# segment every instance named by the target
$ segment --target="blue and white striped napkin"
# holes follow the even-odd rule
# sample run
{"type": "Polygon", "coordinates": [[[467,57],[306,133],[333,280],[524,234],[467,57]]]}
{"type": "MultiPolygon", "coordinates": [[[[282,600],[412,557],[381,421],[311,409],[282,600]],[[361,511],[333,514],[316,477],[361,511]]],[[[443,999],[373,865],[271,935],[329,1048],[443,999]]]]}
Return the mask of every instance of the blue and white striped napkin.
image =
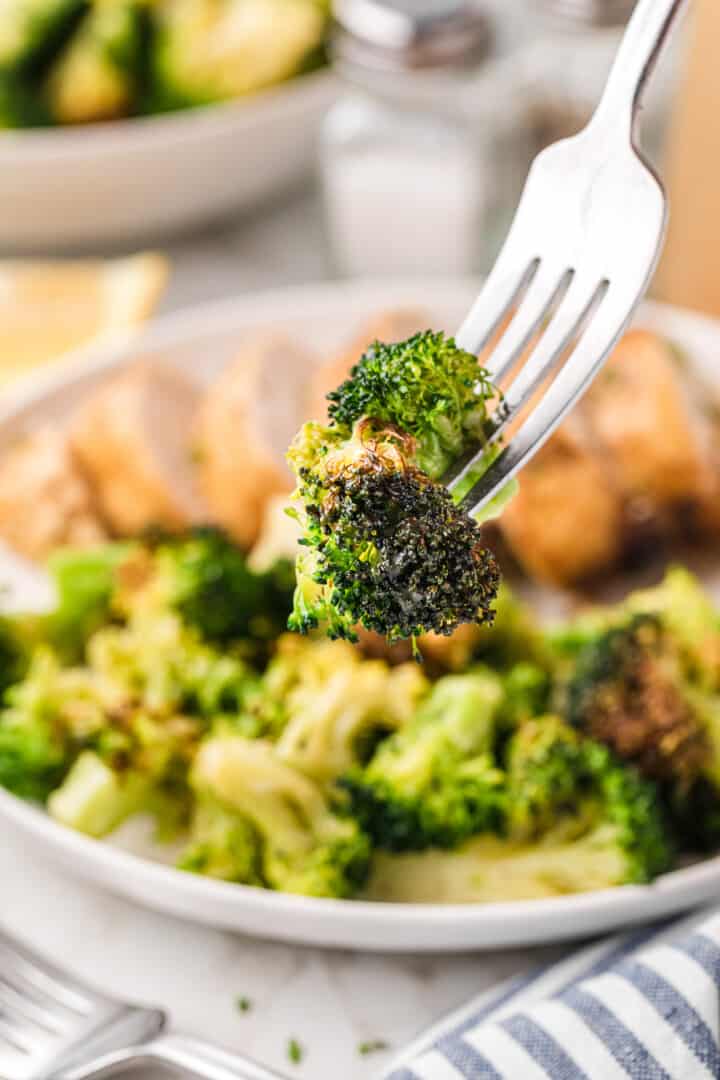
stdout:
{"type": "Polygon", "coordinates": [[[486,993],[447,1018],[403,1052],[384,1080],[641,1080],[720,1080],[720,913],[716,911],[615,938],[583,951],[556,965],[514,979],[486,993]]]}

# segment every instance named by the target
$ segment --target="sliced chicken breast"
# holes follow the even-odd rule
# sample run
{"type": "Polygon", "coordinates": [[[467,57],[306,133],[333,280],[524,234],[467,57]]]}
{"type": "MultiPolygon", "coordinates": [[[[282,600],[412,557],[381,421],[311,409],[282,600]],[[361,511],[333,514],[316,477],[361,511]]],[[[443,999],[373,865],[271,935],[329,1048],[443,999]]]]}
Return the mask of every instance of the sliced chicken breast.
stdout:
{"type": "Polygon", "coordinates": [[[133,535],[153,526],[177,532],[191,525],[209,521],[209,512],[199,490],[196,466],[193,461],[190,436],[200,402],[200,392],[194,383],[172,368],[154,362],[139,364],[112,379],[90,396],[80,408],[71,425],[72,448],[89,481],[104,518],[112,530],[119,535],[133,535]]]}
{"type": "Polygon", "coordinates": [[[30,434],[3,455],[0,464],[0,537],[19,553],[31,559],[42,560],[55,548],[66,545],[84,546],[104,541],[107,534],[94,507],[89,486],[72,455],[67,437],[56,429],[44,428],[30,434]]]}
{"type": "Polygon", "coordinates": [[[266,504],[271,496],[292,491],[292,476],[285,462],[285,454],[290,442],[306,417],[302,405],[313,360],[311,355],[289,339],[276,335],[264,335],[247,340],[235,362],[212,384],[204,400],[195,429],[194,444],[202,489],[211,509],[212,518],[224,527],[244,547],[251,547],[260,534],[266,504]]]}
{"type": "Polygon", "coordinates": [[[646,500],[667,518],[679,506],[688,508],[705,501],[717,485],[717,470],[713,462],[710,432],[701,411],[693,400],[692,380],[672,346],[655,333],[637,330],[626,335],[583,400],[581,411],[608,467],[629,499],[646,500]]]}
{"type": "Polygon", "coordinates": [[[580,417],[574,416],[559,429],[542,450],[523,470],[518,494],[505,510],[498,523],[502,535],[518,561],[530,575],[553,584],[567,584],[587,577],[614,564],[621,554],[623,545],[623,498],[615,487],[602,459],[594,450],[580,417]]]}
{"type": "Polygon", "coordinates": [[[349,375],[351,370],[371,344],[376,341],[387,343],[402,341],[432,325],[432,318],[423,310],[399,309],[380,314],[362,327],[343,352],[318,368],[310,382],[306,419],[324,420],[327,416],[327,394],[338,387],[349,375]]]}

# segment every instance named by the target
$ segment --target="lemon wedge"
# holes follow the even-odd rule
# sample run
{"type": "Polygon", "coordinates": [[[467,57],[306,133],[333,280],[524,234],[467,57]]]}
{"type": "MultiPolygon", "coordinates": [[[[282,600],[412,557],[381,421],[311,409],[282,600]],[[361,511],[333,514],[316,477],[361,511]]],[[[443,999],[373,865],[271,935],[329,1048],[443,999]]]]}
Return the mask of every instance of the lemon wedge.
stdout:
{"type": "Polygon", "coordinates": [[[44,261],[26,260],[0,260],[0,386],[81,347],[127,331],[144,321],[153,311],[163,291],[168,275],[168,261],[158,253],[142,253],[134,256],[109,260],[44,261]]]}

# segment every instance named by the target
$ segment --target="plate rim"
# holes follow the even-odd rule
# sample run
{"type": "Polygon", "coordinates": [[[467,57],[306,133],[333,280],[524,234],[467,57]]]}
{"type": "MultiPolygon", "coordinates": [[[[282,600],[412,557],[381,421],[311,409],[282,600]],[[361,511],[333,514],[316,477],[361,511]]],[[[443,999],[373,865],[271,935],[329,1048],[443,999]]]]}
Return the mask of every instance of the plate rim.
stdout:
{"type": "MultiPolygon", "coordinates": [[[[464,904],[414,904],[302,897],[194,875],[77,832],[52,820],[45,811],[0,788],[0,819],[37,840],[53,861],[71,861],[80,876],[137,902],[199,921],[248,932],[255,936],[332,947],[352,947],[375,951],[454,951],[556,942],[694,908],[710,900],[720,890],[720,853],[686,867],[674,869],[646,885],[630,885],[548,898],[464,904]],[[203,899],[216,907],[211,917],[195,912],[203,899]],[[274,914],[280,918],[280,925],[264,925],[274,914]],[[163,896],[147,900],[154,887],[163,896]],[[548,927],[548,933],[538,933],[537,925],[548,927]],[[176,899],[167,901],[167,893],[177,893],[176,899]]],[[[156,351],[243,321],[260,323],[282,313],[283,318],[308,315],[308,307],[342,306],[403,306],[416,293],[429,305],[453,302],[479,288],[479,277],[431,278],[426,277],[313,283],[252,291],[160,316],[131,337],[124,334],[74,351],[48,372],[20,380],[0,397],[0,431],[68,384],[84,382],[122,365],[146,349],[156,351]]],[[[720,322],[706,315],[649,301],[640,309],[639,320],[678,319],[720,337],[720,322]]]]}

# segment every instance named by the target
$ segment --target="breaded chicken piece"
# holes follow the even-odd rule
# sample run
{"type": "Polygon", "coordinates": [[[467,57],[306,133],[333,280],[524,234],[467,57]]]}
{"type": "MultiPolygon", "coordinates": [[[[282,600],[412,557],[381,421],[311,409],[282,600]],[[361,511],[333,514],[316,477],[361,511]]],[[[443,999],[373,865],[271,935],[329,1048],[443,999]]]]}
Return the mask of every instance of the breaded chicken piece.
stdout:
{"type": "Polygon", "coordinates": [[[85,546],[106,540],[106,532],[94,507],[89,487],[71,453],[67,436],[50,427],[35,431],[4,453],[0,462],[0,537],[20,554],[35,560],[42,560],[55,548],[66,545],[85,546]]]}
{"type": "Polygon", "coordinates": [[[352,368],[375,340],[390,343],[401,341],[429,327],[432,322],[431,316],[421,310],[399,309],[380,314],[364,325],[340,354],[318,368],[311,379],[307,401],[306,418],[322,421],[327,418],[327,394],[339,387],[348,377],[352,368]]]}
{"type": "Polygon", "coordinates": [[[552,584],[565,584],[580,580],[614,564],[621,554],[623,543],[623,500],[600,456],[595,453],[579,417],[573,416],[557,431],[542,450],[523,470],[518,494],[505,509],[498,524],[506,542],[519,562],[530,575],[552,584]]]}
{"type": "Polygon", "coordinates": [[[266,504],[273,495],[291,492],[293,485],[291,474],[285,463],[285,453],[296,432],[306,418],[302,404],[313,357],[288,338],[277,335],[261,335],[248,339],[233,364],[224,371],[207,392],[196,423],[193,440],[202,491],[210,507],[212,519],[226,529],[241,546],[250,548],[260,534],[266,504]]]}
{"type": "Polygon", "coordinates": [[[708,429],[693,399],[691,381],[678,355],[669,343],[655,333],[638,330],[627,333],[579,406],[607,466],[628,498],[646,500],[662,514],[679,506],[690,507],[705,500],[717,485],[717,470],[714,465],[708,429]]]}
{"type": "Polygon", "coordinates": [[[150,527],[179,531],[193,524],[208,522],[208,510],[199,490],[190,444],[190,434],[200,402],[200,393],[194,382],[172,368],[154,362],[138,364],[111,379],[88,397],[71,423],[72,448],[88,479],[105,521],[116,534],[124,536],[134,535],[150,527]]]}

